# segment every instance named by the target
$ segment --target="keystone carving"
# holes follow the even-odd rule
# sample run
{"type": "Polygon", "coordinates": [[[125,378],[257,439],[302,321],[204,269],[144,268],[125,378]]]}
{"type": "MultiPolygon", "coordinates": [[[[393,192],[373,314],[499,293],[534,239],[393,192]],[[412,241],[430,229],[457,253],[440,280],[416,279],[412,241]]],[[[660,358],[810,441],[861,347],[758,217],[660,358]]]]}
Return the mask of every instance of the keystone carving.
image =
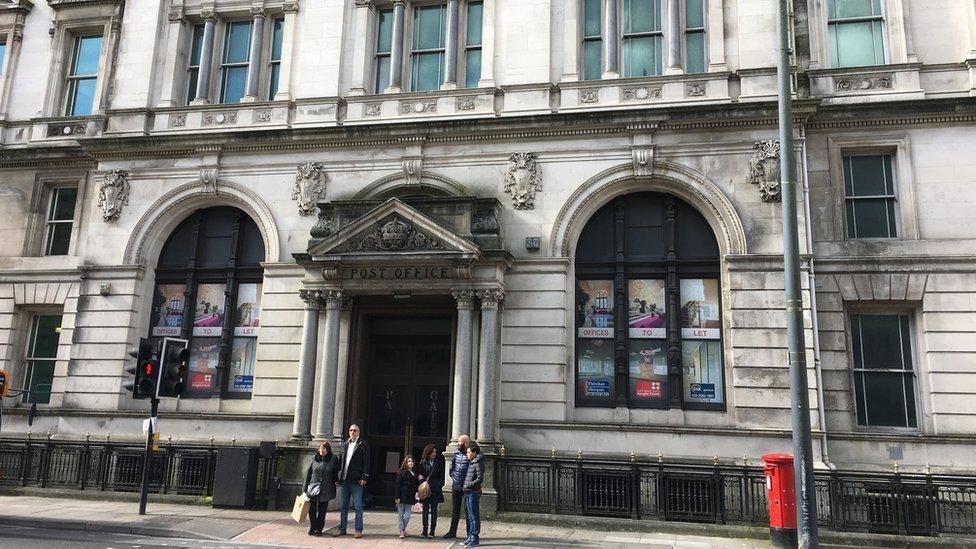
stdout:
{"type": "Polygon", "coordinates": [[[422,157],[402,157],[401,161],[404,178],[407,184],[414,185],[420,185],[422,177],[423,159],[422,157]]]}
{"type": "Polygon", "coordinates": [[[97,204],[102,213],[103,220],[107,222],[113,222],[118,220],[123,206],[127,204],[129,191],[128,172],[121,170],[113,170],[105,173],[99,187],[98,194],[97,204]]]}
{"type": "Polygon", "coordinates": [[[440,250],[444,249],[441,243],[429,236],[415,229],[412,225],[401,219],[396,217],[378,226],[349,247],[349,251],[366,252],[413,251],[428,250],[440,250]]]}
{"type": "Polygon", "coordinates": [[[211,167],[209,168],[202,168],[199,170],[198,179],[201,186],[201,193],[216,195],[218,192],[218,169],[211,167]]]}
{"type": "Polygon", "coordinates": [[[635,177],[648,177],[652,175],[653,171],[654,146],[647,147],[636,147],[632,148],[632,158],[635,177]]]}
{"type": "Polygon", "coordinates": [[[755,151],[750,161],[750,173],[749,180],[753,185],[759,185],[762,201],[769,203],[781,201],[780,170],[780,143],[776,140],[765,140],[754,143],[755,151]]]}
{"type": "Polygon", "coordinates": [[[512,196],[514,208],[520,210],[530,210],[535,208],[534,202],[537,192],[542,189],[541,173],[537,163],[537,153],[515,153],[510,156],[504,191],[512,196]]]}
{"type": "Polygon", "coordinates": [[[299,215],[306,216],[313,214],[316,210],[318,201],[325,193],[326,177],[322,165],[315,162],[305,162],[298,165],[296,177],[292,189],[292,199],[297,200],[299,215]]]}

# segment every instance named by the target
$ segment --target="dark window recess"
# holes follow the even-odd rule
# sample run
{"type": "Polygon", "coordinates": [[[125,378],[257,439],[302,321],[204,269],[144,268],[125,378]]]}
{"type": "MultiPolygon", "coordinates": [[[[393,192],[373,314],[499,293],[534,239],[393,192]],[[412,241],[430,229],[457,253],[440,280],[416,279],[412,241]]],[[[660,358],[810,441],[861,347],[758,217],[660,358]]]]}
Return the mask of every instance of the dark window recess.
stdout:
{"type": "Polygon", "coordinates": [[[178,337],[190,339],[190,366],[185,398],[249,398],[253,385],[257,340],[260,324],[263,271],[259,263],[265,260],[264,240],[256,224],[247,214],[235,208],[217,207],[196,211],[173,231],[163,247],[157,268],[150,334],[151,338],[178,337]]]}
{"type": "Polygon", "coordinates": [[[910,320],[907,315],[887,314],[856,314],[851,316],[851,335],[853,362],[853,378],[858,425],[870,427],[893,427],[918,428],[910,320]]]}
{"type": "Polygon", "coordinates": [[[24,402],[35,402],[41,404],[49,404],[60,337],[61,315],[42,314],[31,316],[28,343],[25,356],[25,387],[29,389],[30,393],[24,395],[24,402]]]}
{"type": "Polygon", "coordinates": [[[891,155],[873,155],[871,156],[847,156],[843,157],[845,188],[845,204],[848,238],[897,238],[897,229],[895,205],[896,200],[891,155]]]}
{"type": "Polygon", "coordinates": [[[617,406],[725,410],[724,375],[721,339],[721,313],[719,275],[719,249],[709,224],[696,210],[675,197],[658,193],[637,193],[616,199],[595,213],[581,233],[576,252],[576,401],[579,406],[617,406]]]}

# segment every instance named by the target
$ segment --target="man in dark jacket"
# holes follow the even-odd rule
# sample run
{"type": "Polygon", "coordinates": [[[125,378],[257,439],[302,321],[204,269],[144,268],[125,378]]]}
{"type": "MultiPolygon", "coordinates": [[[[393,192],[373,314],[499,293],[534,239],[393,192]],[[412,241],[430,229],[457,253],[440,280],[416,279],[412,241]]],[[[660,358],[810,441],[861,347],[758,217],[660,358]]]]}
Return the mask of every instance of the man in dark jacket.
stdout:
{"type": "Polygon", "coordinates": [[[347,534],[348,512],[351,497],[355,510],[355,537],[360,539],[363,535],[363,492],[368,480],[370,471],[370,450],[366,440],[361,438],[359,426],[354,424],[349,427],[349,439],[342,444],[340,460],[341,468],[339,473],[340,487],[340,521],[339,526],[333,536],[341,536],[347,534]]]}
{"type": "Polygon", "coordinates": [[[467,513],[468,533],[467,539],[461,545],[468,547],[476,547],[480,545],[480,528],[481,524],[480,511],[480,502],[484,477],[484,467],[483,462],[484,456],[481,452],[479,445],[475,442],[469,442],[467,449],[467,457],[469,463],[463,484],[464,499],[467,513]]]}
{"type": "Polygon", "coordinates": [[[469,462],[466,455],[467,446],[470,442],[470,438],[465,434],[461,434],[457,440],[457,448],[452,458],[449,470],[449,474],[452,482],[452,516],[450,530],[442,537],[445,539],[457,538],[457,529],[461,514],[463,499],[463,484],[468,467],[469,462]]]}

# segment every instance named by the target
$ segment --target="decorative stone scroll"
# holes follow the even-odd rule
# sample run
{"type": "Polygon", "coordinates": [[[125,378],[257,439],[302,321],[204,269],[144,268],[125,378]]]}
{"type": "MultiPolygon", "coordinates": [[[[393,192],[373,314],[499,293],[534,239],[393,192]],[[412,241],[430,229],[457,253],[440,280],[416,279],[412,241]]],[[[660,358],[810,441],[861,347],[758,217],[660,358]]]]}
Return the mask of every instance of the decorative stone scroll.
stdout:
{"type": "Polygon", "coordinates": [[[580,89],[579,92],[579,99],[580,103],[592,104],[593,103],[598,103],[600,94],[599,89],[580,89]]]}
{"type": "Polygon", "coordinates": [[[468,111],[475,110],[476,104],[475,97],[468,96],[466,97],[458,97],[456,100],[456,110],[461,111],[468,111]]]}
{"type": "Polygon", "coordinates": [[[632,147],[632,158],[634,170],[634,175],[638,177],[650,177],[653,173],[653,168],[654,146],[648,146],[644,147],[632,147]]]}
{"type": "Polygon", "coordinates": [[[121,170],[112,170],[105,173],[99,187],[98,194],[97,204],[102,213],[103,220],[107,222],[113,222],[118,220],[123,207],[128,203],[129,188],[128,177],[128,172],[121,170]]]}
{"type": "Polygon", "coordinates": [[[660,87],[655,87],[640,86],[636,87],[629,87],[621,89],[621,101],[643,101],[651,99],[660,99],[662,92],[660,87]]]}
{"type": "Polygon", "coordinates": [[[542,189],[541,173],[537,163],[538,156],[534,153],[515,153],[509,156],[509,167],[506,175],[505,192],[511,195],[514,208],[518,210],[530,210],[535,208],[534,202],[537,192],[542,189]]]}
{"type": "Polygon", "coordinates": [[[316,162],[305,162],[298,165],[295,180],[292,189],[292,199],[297,201],[300,215],[305,216],[312,215],[316,210],[318,201],[325,193],[326,176],[322,166],[316,162]]]}
{"type": "Polygon", "coordinates": [[[778,140],[765,140],[754,143],[755,151],[750,161],[750,173],[749,180],[753,185],[759,185],[762,201],[768,203],[781,201],[780,168],[780,144],[778,140]]]}
{"type": "Polygon", "coordinates": [[[865,91],[875,89],[890,89],[893,87],[892,80],[892,75],[887,74],[875,77],[849,77],[836,80],[835,84],[837,90],[842,92],[865,91]]]}
{"type": "Polygon", "coordinates": [[[444,249],[443,245],[433,238],[417,230],[413,225],[398,217],[394,217],[365,235],[357,242],[351,244],[348,251],[361,252],[421,251],[429,250],[434,251],[444,249]]]}
{"type": "Polygon", "coordinates": [[[437,104],[435,100],[418,100],[414,101],[400,101],[400,112],[404,114],[417,113],[433,113],[437,112],[437,104]]]}

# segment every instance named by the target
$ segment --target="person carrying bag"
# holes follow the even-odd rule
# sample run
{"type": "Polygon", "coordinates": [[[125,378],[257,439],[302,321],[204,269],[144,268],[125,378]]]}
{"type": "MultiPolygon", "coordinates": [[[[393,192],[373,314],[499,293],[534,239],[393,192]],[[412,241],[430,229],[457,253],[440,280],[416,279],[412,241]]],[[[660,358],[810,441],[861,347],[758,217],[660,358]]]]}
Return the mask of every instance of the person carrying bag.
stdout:
{"type": "Polygon", "coordinates": [[[336,497],[336,488],[339,478],[340,461],[332,452],[331,444],[327,442],[322,442],[307,469],[303,489],[303,494],[307,501],[307,513],[310,518],[309,536],[321,536],[323,532],[328,505],[330,501],[336,497]]]}
{"type": "Polygon", "coordinates": [[[423,519],[423,530],[421,537],[434,537],[437,523],[437,505],[444,502],[443,488],[445,483],[444,462],[434,444],[428,444],[423,450],[419,467],[419,479],[421,483],[418,489],[418,499],[420,500],[423,519]]]}

